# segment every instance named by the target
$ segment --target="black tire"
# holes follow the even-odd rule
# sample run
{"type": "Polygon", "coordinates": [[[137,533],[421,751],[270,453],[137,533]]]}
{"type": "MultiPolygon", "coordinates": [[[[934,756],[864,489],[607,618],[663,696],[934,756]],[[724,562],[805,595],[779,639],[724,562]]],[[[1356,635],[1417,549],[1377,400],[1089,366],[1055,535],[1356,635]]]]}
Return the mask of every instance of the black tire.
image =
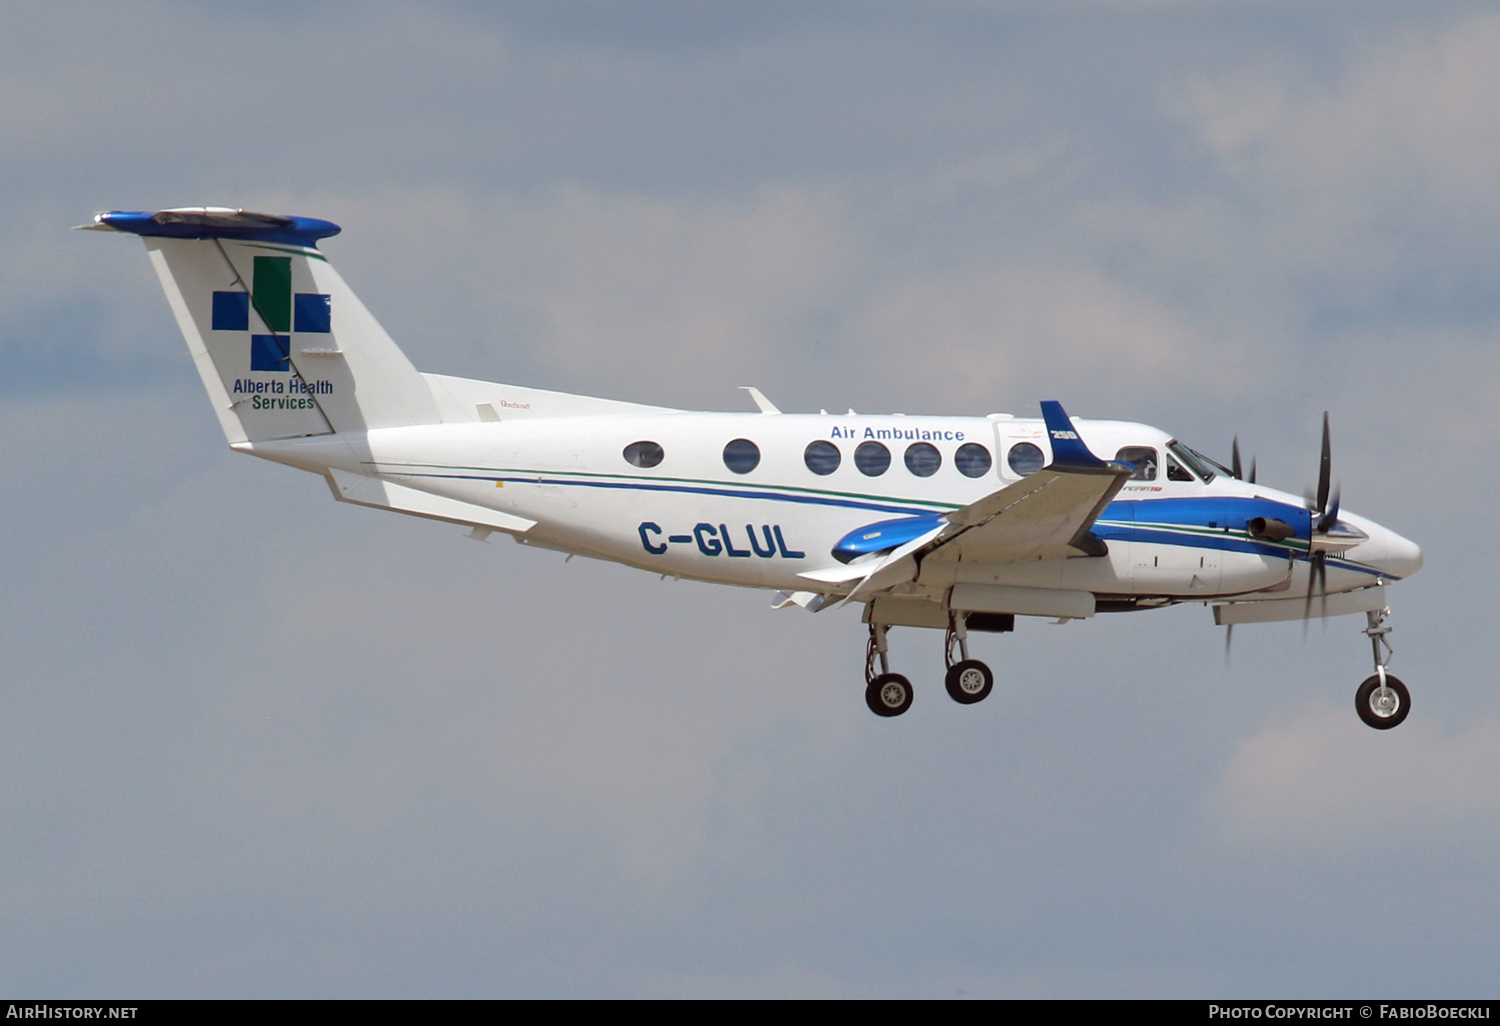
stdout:
{"type": "Polygon", "coordinates": [[[1407,688],[1399,678],[1388,673],[1384,676],[1386,685],[1393,694],[1395,705],[1393,710],[1377,709],[1375,705],[1375,696],[1380,684],[1380,675],[1372,675],[1359,686],[1356,693],[1356,710],[1361,720],[1370,727],[1381,730],[1391,729],[1402,723],[1410,711],[1410,696],[1407,688]]]}
{"type": "Polygon", "coordinates": [[[987,665],[977,660],[963,660],[953,665],[947,672],[945,679],[945,686],[948,693],[953,700],[961,704],[974,704],[988,697],[993,688],[994,680],[993,674],[987,665]]]}
{"type": "Polygon", "coordinates": [[[912,704],[913,690],[909,680],[901,674],[890,673],[877,676],[867,687],[865,696],[868,708],[878,716],[887,717],[899,716],[907,711],[912,704]]]}

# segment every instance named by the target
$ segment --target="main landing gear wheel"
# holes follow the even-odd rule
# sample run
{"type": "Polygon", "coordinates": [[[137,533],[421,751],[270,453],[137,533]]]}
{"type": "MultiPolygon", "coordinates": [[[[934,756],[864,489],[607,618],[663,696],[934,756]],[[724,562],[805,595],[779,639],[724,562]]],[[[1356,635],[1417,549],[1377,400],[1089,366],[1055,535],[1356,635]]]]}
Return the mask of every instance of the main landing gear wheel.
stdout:
{"type": "Polygon", "coordinates": [[[1356,710],[1361,720],[1370,727],[1381,730],[1390,729],[1402,723],[1410,711],[1410,697],[1407,688],[1400,679],[1388,673],[1378,673],[1366,679],[1359,687],[1356,693],[1356,710]]]}
{"type": "Polygon", "coordinates": [[[910,682],[905,676],[895,673],[886,673],[875,677],[867,687],[865,696],[868,707],[877,715],[884,717],[900,716],[910,708],[913,697],[913,690],[910,682]]]}
{"type": "Polygon", "coordinates": [[[967,659],[954,664],[948,669],[945,678],[945,687],[952,699],[961,704],[973,704],[983,700],[992,692],[994,680],[993,674],[986,664],[977,660],[967,659]]]}
{"type": "Polygon", "coordinates": [[[981,661],[970,659],[967,641],[967,611],[954,611],[949,614],[949,624],[945,640],[944,650],[947,669],[945,677],[945,688],[952,699],[961,704],[974,704],[986,698],[993,689],[994,677],[988,666],[981,661]]]}

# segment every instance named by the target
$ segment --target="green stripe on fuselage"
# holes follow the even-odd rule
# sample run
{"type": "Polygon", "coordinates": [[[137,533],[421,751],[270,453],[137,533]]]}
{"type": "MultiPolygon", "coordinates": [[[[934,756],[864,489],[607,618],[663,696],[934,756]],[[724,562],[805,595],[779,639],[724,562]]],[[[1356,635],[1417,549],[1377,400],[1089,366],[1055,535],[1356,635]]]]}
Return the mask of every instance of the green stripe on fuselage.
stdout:
{"type": "Polygon", "coordinates": [[[962,508],[961,504],[934,500],[906,498],[897,496],[781,485],[766,485],[744,480],[726,480],[595,473],[531,468],[435,464],[422,462],[406,463],[383,461],[366,461],[376,473],[400,473],[402,468],[448,471],[471,471],[487,474],[533,475],[559,480],[638,482],[645,487],[663,484],[678,484],[741,491],[758,491],[773,495],[780,493],[879,503],[892,503],[916,507],[919,512],[943,512],[962,508]]]}

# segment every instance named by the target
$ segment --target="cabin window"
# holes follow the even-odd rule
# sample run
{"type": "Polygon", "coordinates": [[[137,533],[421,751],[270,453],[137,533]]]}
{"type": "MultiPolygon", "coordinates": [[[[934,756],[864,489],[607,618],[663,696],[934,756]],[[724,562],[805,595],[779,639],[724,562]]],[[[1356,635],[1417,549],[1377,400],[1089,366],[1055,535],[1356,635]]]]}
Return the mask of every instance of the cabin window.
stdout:
{"type": "Polygon", "coordinates": [[[664,451],[661,445],[653,441],[636,441],[625,447],[623,454],[625,461],[632,466],[647,469],[655,467],[661,463],[664,457],[664,451]]]}
{"type": "Polygon", "coordinates": [[[976,443],[966,443],[957,449],[954,455],[954,464],[965,477],[976,478],[982,477],[989,473],[993,465],[993,460],[989,450],[985,447],[976,443]]]}
{"type": "Polygon", "coordinates": [[[804,454],[804,462],[808,469],[817,475],[826,476],[835,472],[841,464],[841,453],[837,446],[825,440],[815,440],[806,447],[804,454]]]}
{"type": "Polygon", "coordinates": [[[1115,461],[1131,463],[1135,468],[1130,480],[1154,481],[1157,477],[1158,469],[1158,458],[1156,450],[1150,447],[1125,447],[1118,450],[1115,457],[1115,461]]]}
{"type": "Polygon", "coordinates": [[[860,444],[855,450],[854,461],[860,472],[867,476],[874,477],[884,474],[890,466],[891,454],[886,446],[877,441],[867,441],[860,444]]]}
{"type": "Polygon", "coordinates": [[[912,443],[905,451],[904,461],[907,468],[913,475],[924,478],[934,475],[942,464],[942,456],[934,446],[925,442],[912,443]]]}
{"type": "Polygon", "coordinates": [[[1009,451],[1007,461],[1012,472],[1021,477],[1029,476],[1041,470],[1045,462],[1045,458],[1041,449],[1034,444],[1027,442],[1022,442],[1012,445],[1009,451]]]}
{"type": "Polygon", "coordinates": [[[723,461],[728,469],[737,474],[747,474],[756,468],[760,460],[760,452],[757,445],[751,440],[740,438],[728,442],[723,451],[723,461]]]}

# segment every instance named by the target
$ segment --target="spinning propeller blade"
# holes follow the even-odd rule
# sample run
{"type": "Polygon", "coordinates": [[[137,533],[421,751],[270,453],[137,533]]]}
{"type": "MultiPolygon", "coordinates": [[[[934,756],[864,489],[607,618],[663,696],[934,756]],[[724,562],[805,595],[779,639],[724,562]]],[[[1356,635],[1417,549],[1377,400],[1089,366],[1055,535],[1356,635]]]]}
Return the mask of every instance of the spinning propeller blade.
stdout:
{"type": "Polygon", "coordinates": [[[1248,477],[1244,473],[1238,437],[1237,434],[1233,440],[1232,447],[1231,470],[1232,476],[1237,480],[1247,480],[1252,484],[1256,483],[1257,466],[1256,458],[1252,456],[1248,477]]]}
{"type": "Polygon", "coordinates": [[[1327,508],[1329,494],[1331,470],[1331,450],[1328,412],[1324,411],[1323,428],[1316,510],[1321,513],[1327,508]]]}
{"type": "Polygon", "coordinates": [[[1327,510],[1318,521],[1316,528],[1319,533],[1326,533],[1332,529],[1337,522],[1340,503],[1340,488],[1336,485],[1333,490],[1331,501],[1327,510]]]}
{"type": "Polygon", "coordinates": [[[1316,497],[1307,496],[1310,515],[1309,562],[1309,579],[1303,619],[1309,618],[1315,588],[1321,598],[1325,617],[1327,604],[1327,551],[1317,548],[1318,535],[1326,535],[1337,524],[1340,504],[1340,489],[1333,485],[1330,503],[1331,471],[1331,443],[1328,411],[1324,411],[1318,483],[1316,497]]]}

